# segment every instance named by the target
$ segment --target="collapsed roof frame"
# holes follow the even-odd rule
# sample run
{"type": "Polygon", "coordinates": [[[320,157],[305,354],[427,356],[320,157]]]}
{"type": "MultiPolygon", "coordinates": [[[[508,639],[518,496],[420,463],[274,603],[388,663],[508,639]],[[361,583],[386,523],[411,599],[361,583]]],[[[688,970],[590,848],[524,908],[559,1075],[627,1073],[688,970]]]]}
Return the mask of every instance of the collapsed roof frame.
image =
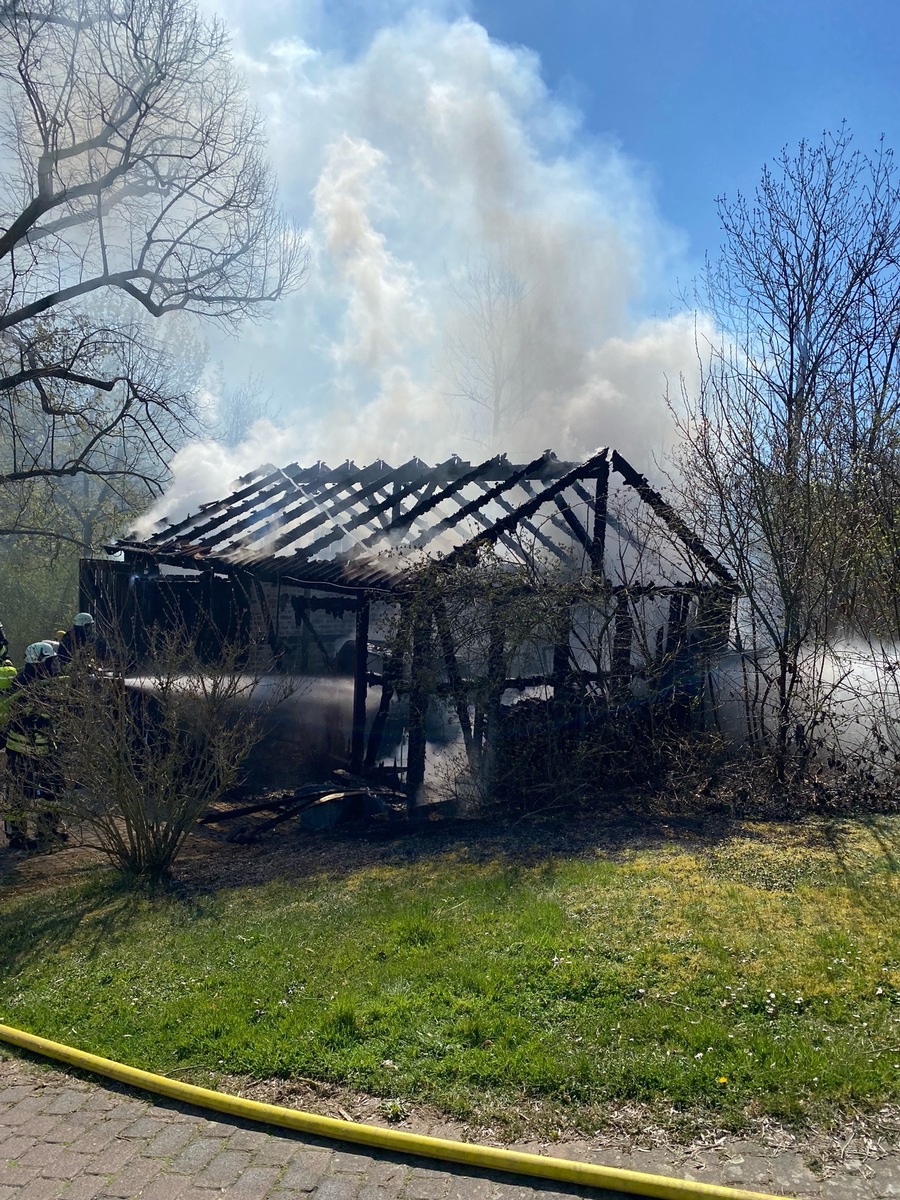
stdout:
{"type": "MultiPolygon", "coordinates": [[[[320,462],[310,467],[263,468],[242,478],[236,491],[175,523],[165,522],[148,538],[127,537],[106,548],[112,553],[121,552],[126,564],[154,572],[167,565],[198,575],[208,584],[223,575],[247,595],[252,582],[271,627],[262,585],[278,584],[339,594],[332,601],[309,599],[297,619],[310,619],[308,610],[337,603],[355,615],[353,718],[349,765],[360,772],[375,768],[388,708],[405,672],[401,660],[388,662],[379,676],[368,671],[370,601],[380,598],[407,603],[403,594],[408,575],[378,551],[396,545],[426,558],[450,532],[456,543],[437,554],[444,569],[470,560],[474,548],[499,544],[517,554],[516,533],[522,533],[558,560],[571,562],[565,545],[581,547],[584,566],[595,579],[603,578],[608,526],[623,539],[639,544],[608,509],[611,470],[649,507],[714,583],[606,586],[615,603],[615,653],[621,661],[632,628],[627,595],[648,592],[671,593],[673,622],[684,621],[686,592],[721,593],[729,607],[737,589],[733,577],[659,493],[616,451],[605,447],[580,463],[559,461],[549,449],[527,464],[512,464],[501,454],[474,466],[455,456],[433,468],[415,457],[396,469],[380,460],[361,469],[349,461],[334,469],[320,462]],[[381,685],[381,700],[371,728],[366,727],[368,685],[381,685]],[[349,539],[351,549],[339,549],[349,539]]],[[[409,661],[407,788],[412,798],[424,779],[426,694],[417,684],[415,637],[409,661]]],[[[565,674],[565,647],[554,647],[554,689],[565,674]]],[[[460,675],[452,648],[444,645],[443,655],[449,678],[460,675]]],[[[467,717],[458,706],[464,733],[467,717]]],[[[278,637],[270,631],[273,651],[278,637]]]]}
{"type": "Polygon", "coordinates": [[[610,470],[615,471],[662,520],[688,552],[722,584],[733,586],[734,579],[672,508],[618,452],[604,447],[582,463],[561,462],[549,450],[525,465],[510,464],[503,454],[473,466],[455,456],[434,468],[415,458],[395,469],[380,460],[361,469],[349,461],[334,470],[320,462],[311,467],[264,468],[240,479],[241,487],[223,500],[212,502],[174,524],[167,522],[147,539],[125,538],[106,548],[127,558],[193,570],[248,574],[257,580],[353,590],[395,590],[399,573],[378,560],[377,545],[402,542],[405,550],[426,552],[434,540],[471,518],[478,530],[455,545],[443,558],[449,566],[475,545],[510,544],[510,535],[521,529],[552,554],[564,559],[564,551],[532,520],[542,507],[552,505],[548,520],[555,530],[580,544],[596,574],[603,562],[607,523],[615,520],[607,511],[610,470]],[[590,532],[565,500],[568,488],[593,513],[590,532]],[[505,513],[492,520],[485,513],[493,504],[505,513]],[[462,492],[471,484],[479,490],[474,498],[466,500],[462,492]],[[333,552],[346,538],[355,543],[351,549],[333,552]],[[582,485],[595,481],[593,497],[582,485]]]}

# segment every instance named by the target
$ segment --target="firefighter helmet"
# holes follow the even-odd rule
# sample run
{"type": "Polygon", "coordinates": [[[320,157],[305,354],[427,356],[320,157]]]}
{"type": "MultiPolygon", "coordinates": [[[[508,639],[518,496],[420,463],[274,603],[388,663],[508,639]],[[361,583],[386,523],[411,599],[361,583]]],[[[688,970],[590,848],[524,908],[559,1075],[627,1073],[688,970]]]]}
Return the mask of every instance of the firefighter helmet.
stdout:
{"type": "Polygon", "coordinates": [[[42,641],[30,644],[26,649],[25,656],[25,663],[36,664],[57,656],[57,647],[50,641],[42,641]]]}

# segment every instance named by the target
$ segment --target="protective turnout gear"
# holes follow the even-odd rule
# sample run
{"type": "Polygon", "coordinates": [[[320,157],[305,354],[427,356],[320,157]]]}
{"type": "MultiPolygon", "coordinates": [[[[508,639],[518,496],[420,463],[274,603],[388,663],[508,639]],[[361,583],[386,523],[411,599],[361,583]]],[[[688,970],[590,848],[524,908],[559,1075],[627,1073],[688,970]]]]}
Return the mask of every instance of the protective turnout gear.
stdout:
{"type": "Polygon", "coordinates": [[[54,647],[47,641],[30,644],[26,651],[26,664],[15,678],[5,710],[6,720],[0,738],[7,754],[7,772],[9,784],[4,825],[11,849],[36,849],[42,843],[65,840],[58,828],[57,799],[61,791],[55,756],[56,746],[45,688],[60,686],[52,678],[59,673],[59,661],[54,647]],[[35,837],[28,837],[28,819],[33,820],[35,837]]]}
{"type": "Polygon", "coordinates": [[[15,698],[12,688],[18,673],[16,668],[8,659],[0,660],[0,729],[6,721],[8,712],[15,698]]]}
{"type": "Polygon", "coordinates": [[[44,711],[39,703],[35,703],[27,693],[20,692],[9,711],[5,732],[5,748],[7,753],[22,755],[31,759],[47,758],[56,747],[52,734],[52,728],[49,715],[44,711]]]}
{"type": "Polygon", "coordinates": [[[90,627],[94,625],[94,619],[91,613],[81,612],[75,615],[73,623],[74,627],[79,628],[90,627]]]}

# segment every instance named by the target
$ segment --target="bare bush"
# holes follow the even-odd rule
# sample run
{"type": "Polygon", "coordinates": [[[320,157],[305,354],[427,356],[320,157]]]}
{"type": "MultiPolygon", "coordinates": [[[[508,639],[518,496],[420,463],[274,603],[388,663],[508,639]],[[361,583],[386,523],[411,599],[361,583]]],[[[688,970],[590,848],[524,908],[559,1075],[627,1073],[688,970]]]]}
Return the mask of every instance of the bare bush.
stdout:
{"type": "Polygon", "coordinates": [[[148,667],[141,678],[127,680],[118,672],[101,672],[76,663],[65,689],[58,691],[52,717],[64,785],[59,814],[67,824],[83,828],[85,843],[99,849],[125,874],[154,880],[165,877],[199,817],[240,779],[241,766],[260,736],[259,724],[248,702],[259,679],[238,669],[238,653],[223,645],[215,665],[198,662],[191,639],[180,630],[153,635],[148,667]]]}

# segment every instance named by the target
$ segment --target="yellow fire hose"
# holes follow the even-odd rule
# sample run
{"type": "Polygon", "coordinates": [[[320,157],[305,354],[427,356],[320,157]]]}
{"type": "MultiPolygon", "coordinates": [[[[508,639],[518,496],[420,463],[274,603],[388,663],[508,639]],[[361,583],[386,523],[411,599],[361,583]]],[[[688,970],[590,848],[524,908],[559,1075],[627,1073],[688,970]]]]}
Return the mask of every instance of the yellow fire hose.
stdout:
{"type": "Polygon", "coordinates": [[[453,1162],[487,1170],[500,1171],[667,1200],[779,1200],[770,1195],[639,1172],[454,1141],[336,1119],[233,1096],[150,1073],[0,1024],[0,1039],[35,1054],[55,1059],[74,1067],[188,1104],[252,1121],[274,1125],[328,1139],[346,1141],[397,1153],[453,1162]]]}

